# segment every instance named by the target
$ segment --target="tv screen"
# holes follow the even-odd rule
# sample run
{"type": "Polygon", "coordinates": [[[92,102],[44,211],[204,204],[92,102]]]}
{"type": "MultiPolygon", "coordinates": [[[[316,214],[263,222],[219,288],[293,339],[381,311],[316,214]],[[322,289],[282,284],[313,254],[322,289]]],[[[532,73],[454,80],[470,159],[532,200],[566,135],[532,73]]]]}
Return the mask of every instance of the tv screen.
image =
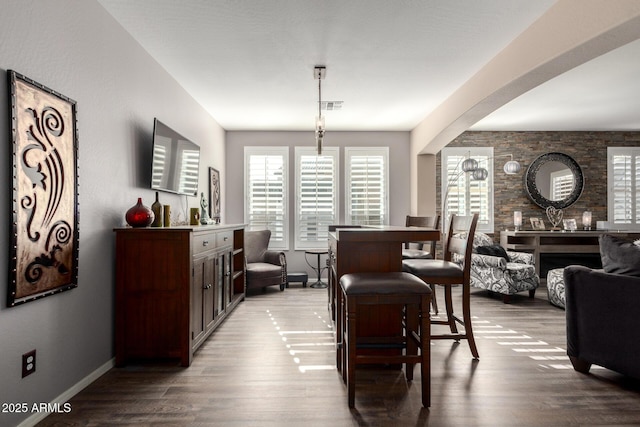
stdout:
{"type": "Polygon", "coordinates": [[[199,146],[185,138],[155,118],[154,122],[152,167],[151,188],[153,189],[191,196],[197,196],[198,186],[200,150],[199,146]]]}

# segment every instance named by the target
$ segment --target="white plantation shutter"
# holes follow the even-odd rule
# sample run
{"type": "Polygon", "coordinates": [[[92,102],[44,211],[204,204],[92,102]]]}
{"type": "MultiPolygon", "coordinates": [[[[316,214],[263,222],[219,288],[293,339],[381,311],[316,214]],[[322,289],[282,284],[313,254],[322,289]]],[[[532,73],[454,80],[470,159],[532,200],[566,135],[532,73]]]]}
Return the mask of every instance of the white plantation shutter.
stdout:
{"type": "Polygon", "coordinates": [[[295,229],[296,236],[295,245],[297,249],[326,248],[328,237],[328,225],[338,223],[337,189],[338,177],[338,164],[339,152],[337,147],[324,147],[322,155],[318,156],[313,147],[296,147],[296,220],[295,229]]]}
{"type": "Polygon", "coordinates": [[[199,151],[193,150],[181,150],[182,157],[180,160],[182,164],[180,170],[181,173],[179,179],[179,192],[185,194],[197,194],[199,166],[199,151]]]}
{"type": "Polygon", "coordinates": [[[479,213],[478,225],[476,226],[481,230],[489,230],[493,231],[493,204],[492,193],[493,173],[492,162],[488,156],[476,156],[475,158],[479,163],[479,165],[489,171],[489,175],[486,180],[481,181],[472,179],[470,175],[468,181],[469,200],[469,204],[465,214],[469,215],[472,213],[479,213]]]}
{"type": "MultiPolygon", "coordinates": [[[[458,148],[444,148],[441,152],[441,195],[443,206],[443,218],[449,218],[451,214],[462,215],[479,214],[478,231],[493,233],[493,148],[458,148]],[[475,159],[480,167],[487,169],[488,173],[487,179],[483,181],[473,179],[471,173],[464,173],[461,168],[463,161],[469,157],[475,159]]],[[[448,219],[443,222],[447,223],[448,219]]]]}
{"type": "Polygon", "coordinates": [[[388,224],[388,148],[354,148],[346,147],[345,151],[346,185],[346,205],[347,209],[346,216],[347,223],[351,224],[372,225],[381,225],[388,224]]]}
{"type": "Polygon", "coordinates": [[[447,178],[443,182],[444,191],[441,194],[446,198],[445,205],[446,218],[452,214],[465,215],[468,197],[467,190],[467,174],[459,174],[460,170],[460,166],[465,157],[457,155],[443,156],[442,160],[445,165],[445,174],[440,175],[447,178]]]}
{"type": "Polygon", "coordinates": [[[288,147],[245,147],[245,221],[248,225],[246,230],[257,230],[268,229],[272,231],[269,248],[287,249],[288,236],[287,205],[287,182],[288,160],[288,147]]]}
{"type": "Polygon", "coordinates": [[[551,188],[550,187],[551,200],[557,201],[565,199],[569,197],[573,191],[575,184],[575,178],[572,172],[568,169],[563,171],[553,172],[550,175],[551,180],[550,184],[551,188]]]}
{"type": "Polygon", "coordinates": [[[159,187],[162,183],[164,170],[165,170],[166,159],[167,155],[165,146],[160,144],[156,144],[153,149],[153,155],[152,184],[152,188],[159,187]]]}
{"type": "Polygon", "coordinates": [[[640,229],[640,147],[608,147],[608,220],[612,228],[618,228],[634,230],[640,229]]]}

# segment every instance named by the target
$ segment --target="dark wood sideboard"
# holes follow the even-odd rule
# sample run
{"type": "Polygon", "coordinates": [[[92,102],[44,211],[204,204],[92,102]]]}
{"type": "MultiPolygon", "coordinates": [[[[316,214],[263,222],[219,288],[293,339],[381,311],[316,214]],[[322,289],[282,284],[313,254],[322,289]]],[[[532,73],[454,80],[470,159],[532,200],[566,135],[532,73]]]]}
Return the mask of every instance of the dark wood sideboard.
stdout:
{"type": "Polygon", "coordinates": [[[115,337],[116,366],[123,366],[128,360],[149,359],[179,359],[182,366],[190,366],[195,351],[245,296],[244,225],[217,225],[162,228],[118,228],[114,230],[116,234],[116,314],[115,337]]]}
{"type": "Polygon", "coordinates": [[[593,268],[601,268],[598,236],[605,234],[610,234],[624,238],[640,238],[640,233],[615,231],[607,231],[596,230],[592,231],[502,231],[500,235],[500,245],[508,250],[533,253],[535,261],[536,272],[540,277],[541,281],[545,282],[548,270],[573,264],[584,265],[593,268]]]}

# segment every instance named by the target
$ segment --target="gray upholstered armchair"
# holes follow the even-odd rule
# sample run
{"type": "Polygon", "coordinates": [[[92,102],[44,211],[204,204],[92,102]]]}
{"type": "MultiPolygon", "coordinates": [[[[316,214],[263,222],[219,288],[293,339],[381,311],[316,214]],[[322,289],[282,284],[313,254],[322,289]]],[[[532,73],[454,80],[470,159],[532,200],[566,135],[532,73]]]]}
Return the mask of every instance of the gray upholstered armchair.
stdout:
{"type": "Polygon", "coordinates": [[[471,286],[502,294],[504,303],[508,303],[511,295],[524,291],[529,291],[529,296],[533,298],[540,282],[539,276],[535,273],[534,256],[529,253],[506,251],[494,243],[492,237],[480,232],[476,232],[473,245],[474,251],[471,264],[471,286]]]}
{"type": "Polygon", "coordinates": [[[285,288],[287,277],[287,271],[285,253],[280,251],[268,250],[268,247],[271,234],[271,230],[261,230],[259,231],[249,231],[245,232],[245,246],[246,278],[247,288],[263,288],[274,285],[279,285],[282,292],[285,288]]]}

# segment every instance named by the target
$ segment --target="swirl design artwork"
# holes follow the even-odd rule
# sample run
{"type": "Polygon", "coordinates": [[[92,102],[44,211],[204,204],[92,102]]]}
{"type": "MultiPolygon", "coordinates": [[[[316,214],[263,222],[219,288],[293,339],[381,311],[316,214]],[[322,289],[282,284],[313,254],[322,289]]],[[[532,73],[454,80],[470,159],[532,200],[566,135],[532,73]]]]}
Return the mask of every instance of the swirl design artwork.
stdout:
{"type": "Polygon", "coordinates": [[[12,107],[14,134],[14,190],[15,274],[9,302],[21,303],[20,299],[75,287],[77,280],[77,168],[76,164],[77,144],[75,125],[75,102],[64,97],[14,73],[12,92],[12,107]]]}

